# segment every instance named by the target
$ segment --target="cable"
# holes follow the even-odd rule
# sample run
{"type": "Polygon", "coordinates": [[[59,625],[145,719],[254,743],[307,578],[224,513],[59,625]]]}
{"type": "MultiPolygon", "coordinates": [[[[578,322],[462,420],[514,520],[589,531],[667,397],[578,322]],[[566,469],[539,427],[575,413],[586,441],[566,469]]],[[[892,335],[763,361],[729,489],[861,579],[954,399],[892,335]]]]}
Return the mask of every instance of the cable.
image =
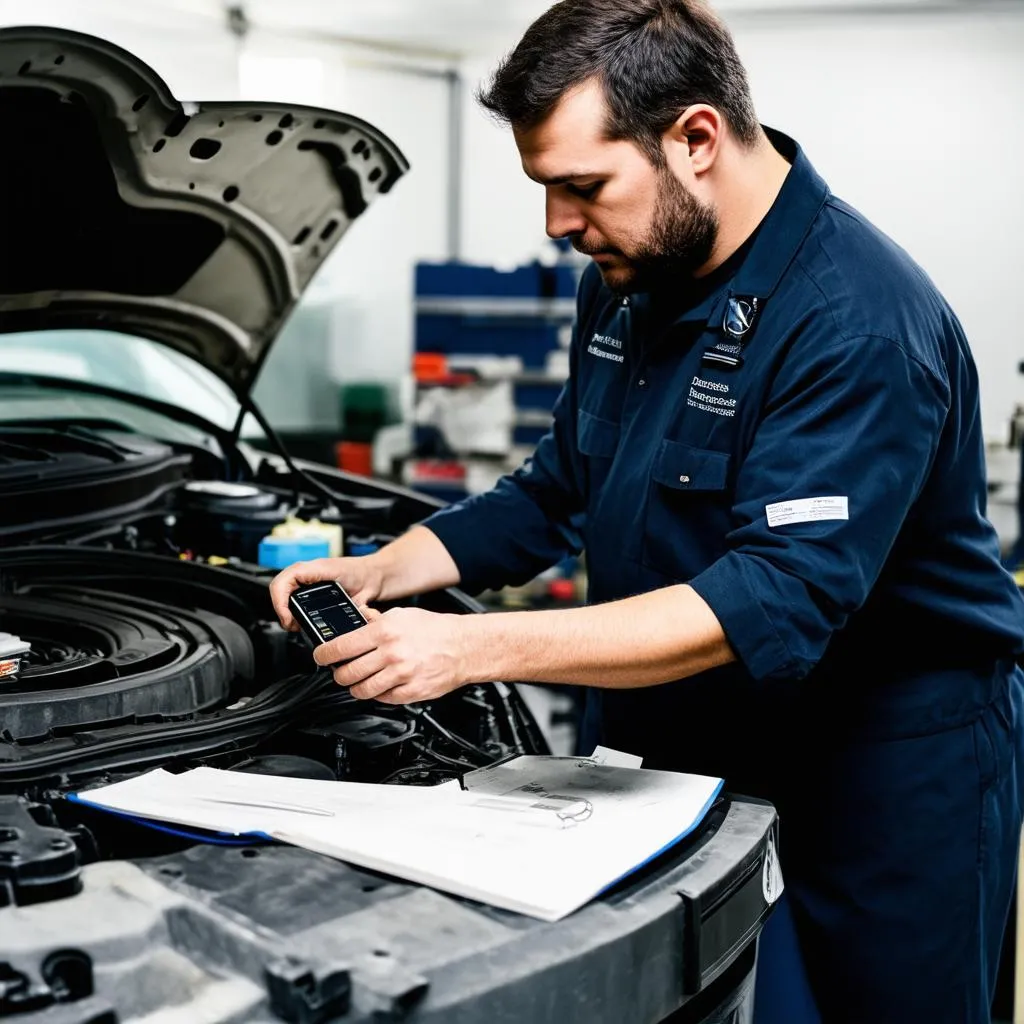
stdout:
{"type": "MultiPolygon", "coordinates": [[[[239,396],[241,408],[232,432],[232,442],[237,445],[246,412],[251,413],[271,443],[280,455],[295,478],[300,478],[310,485],[319,495],[330,503],[340,506],[346,506],[350,509],[359,507],[351,497],[335,493],[296,465],[285,445],[250,396],[239,396]]],[[[297,484],[294,488],[294,497],[296,508],[302,508],[302,497],[297,484]]]]}
{"type": "Polygon", "coordinates": [[[449,766],[461,769],[476,770],[479,766],[473,764],[467,761],[449,757],[440,753],[428,744],[420,744],[414,739],[410,742],[416,749],[442,763],[449,766]]]}
{"type": "MultiPolygon", "coordinates": [[[[381,784],[391,784],[394,780],[410,776],[427,776],[434,778],[436,773],[449,774],[446,770],[431,762],[420,754],[411,764],[400,767],[379,780],[381,784]]],[[[429,785],[437,785],[436,780],[429,785]]],[[[411,783],[412,786],[418,783],[411,783]]]]}
{"type": "Polygon", "coordinates": [[[527,749],[524,745],[516,723],[518,712],[510,700],[511,692],[508,686],[502,682],[495,682],[494,688],[505,710],[510,731],[512,735],[513,744],[520,753],[525,753],[527,749]]]}
{"type": "Polygon", "coordinates": [[[477,755],[487,761],[492,760],[492,755],[459,736],[451,732],[437,721],[424,710],[409,708],[410,712],[420,718],[450,741],[470,752],[477,755]]]}
{"type": "Polygon", "coordinates": [[[301,475],[279,437],[262,414],[255,405],[249,396],[240,397],[240,409],[231,434],[232,445],[237,449],[244,420],[247,413],[252,413],[268,438],[285,461],[293,475],[293,504],[296,509],[301,508],[302,500],[296,479],[301,475]]]}

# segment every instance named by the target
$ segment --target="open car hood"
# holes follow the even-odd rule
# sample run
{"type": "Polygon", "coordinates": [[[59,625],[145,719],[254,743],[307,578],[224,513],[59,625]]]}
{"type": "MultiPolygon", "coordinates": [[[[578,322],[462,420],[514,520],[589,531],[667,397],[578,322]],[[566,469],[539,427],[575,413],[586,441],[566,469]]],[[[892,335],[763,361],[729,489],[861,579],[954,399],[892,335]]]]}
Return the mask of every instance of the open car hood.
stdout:
{"type": "Polygon", "coordinates": [[[269,103],[184,103],[175,99],[157,74],[133,55],[99,38],[50,27],[0,28],[0,118],[6,142],[0,168],[0,218],[6,243],[0,249],[0,332],[96,327],[151,338],[193,358],[242,394],[250,388],[272,342],[310,280],[353,221],[409,167],[392,142],[364,121],[333,111],[269,103]]]}

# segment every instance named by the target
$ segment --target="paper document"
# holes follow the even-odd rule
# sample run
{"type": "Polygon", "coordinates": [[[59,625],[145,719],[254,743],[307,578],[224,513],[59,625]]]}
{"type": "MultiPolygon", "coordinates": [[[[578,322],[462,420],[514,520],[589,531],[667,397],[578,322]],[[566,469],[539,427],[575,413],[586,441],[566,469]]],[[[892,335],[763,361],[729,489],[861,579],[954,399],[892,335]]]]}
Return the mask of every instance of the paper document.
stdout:
{"type": "Polygon", "coordinates": [[[644,759],[638,756],[617,751],[597,745],[589,759],[598,764],[604,764],[621,767],[641,768],[644,759]]]}
{"type": "Polygon", "coordinates": [[[78,793],[75,799],[107,810],[222,833],[256,833],[438,889],[550,921],[564,917],[695,829],[722,787],[722,779],[598,763],[593,758],[528,756],[466,774],[462,788],[456,780],[435,788],[297,779],[200,768],[175,775],[159,769],[118,784],[78,793]]]}

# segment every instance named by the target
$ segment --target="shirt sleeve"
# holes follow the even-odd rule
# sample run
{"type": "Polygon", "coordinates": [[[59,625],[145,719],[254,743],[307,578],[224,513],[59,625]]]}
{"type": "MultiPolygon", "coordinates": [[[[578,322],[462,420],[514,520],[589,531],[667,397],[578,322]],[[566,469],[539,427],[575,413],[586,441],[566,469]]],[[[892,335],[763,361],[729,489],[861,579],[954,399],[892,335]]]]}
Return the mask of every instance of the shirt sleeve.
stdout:
{"type": "Polygon", "coordinates": [[[576,441],[576,371],[580,317],[590,306],[595,284],[590,272],[583,275],[577,299],[577,312],[570,352],[570,375],[555,404],[551,429],[539,442],[533,456],[512,474],[504,476],[491,490],[440,510],[422,523],[439,537],[460,570],[460,587],[470,593],[525,583],[566,557],[582,551],[580,529],[585,508],[582,468],[576,441]]]}
{"type": "Polygon", "coordinates": [[[802,678],[822,657],[831,637],[866,600],[933,465],[950,404],[948,384],[920,362],[899,342],[886,337],[826,338],[810,332],[791,347],[776,376],[751,448],[737,473],[734,513],[738,525],[728,538],[728,552],[690,582],[715,613],[739,659],[755,679],[802,678]],[[776,502],[791,505],[788,516],[785,509],[770,509],[776,502]],[[848,518],[840,518],[845,501],[848,518]]]}

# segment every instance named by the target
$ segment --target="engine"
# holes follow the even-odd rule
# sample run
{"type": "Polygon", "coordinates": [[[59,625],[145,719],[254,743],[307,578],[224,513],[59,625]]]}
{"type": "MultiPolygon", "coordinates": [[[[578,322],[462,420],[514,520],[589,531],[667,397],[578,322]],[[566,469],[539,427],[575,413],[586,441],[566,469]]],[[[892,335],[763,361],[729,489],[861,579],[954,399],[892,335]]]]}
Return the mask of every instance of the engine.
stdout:
{"type": "MultiPolygon", "coordinates": [[[[127,856],[125,828],[106,816],[95,822],[81,805],[57,799],[66,792],[160,766],[173,770],[203,764],[243,771],[314,778],[434,785],[516,752],[545,749],[536,725],[514,691],[502,684],[469,687],[432,703],[403,707],[357,701],[314,664],[304,639],[279,628],[266,589],[277,569],[259,564],[260,543],[281,526],[314,525],[326,534],[383,543],[406,525],[396,515],[396,499],[386,492],[345,495],[268,458],[244,479],[225,479],[225,464],[212,452],[185,449],[112,429],[49,426],[0,430],[0,627],[0,791],[51,808],[71,835],[84,829],[99,856],[127,856]]],[[[473,613],[479,607],[459,592],[437,592],[414,602],[432,610],[473,613]]]]}

